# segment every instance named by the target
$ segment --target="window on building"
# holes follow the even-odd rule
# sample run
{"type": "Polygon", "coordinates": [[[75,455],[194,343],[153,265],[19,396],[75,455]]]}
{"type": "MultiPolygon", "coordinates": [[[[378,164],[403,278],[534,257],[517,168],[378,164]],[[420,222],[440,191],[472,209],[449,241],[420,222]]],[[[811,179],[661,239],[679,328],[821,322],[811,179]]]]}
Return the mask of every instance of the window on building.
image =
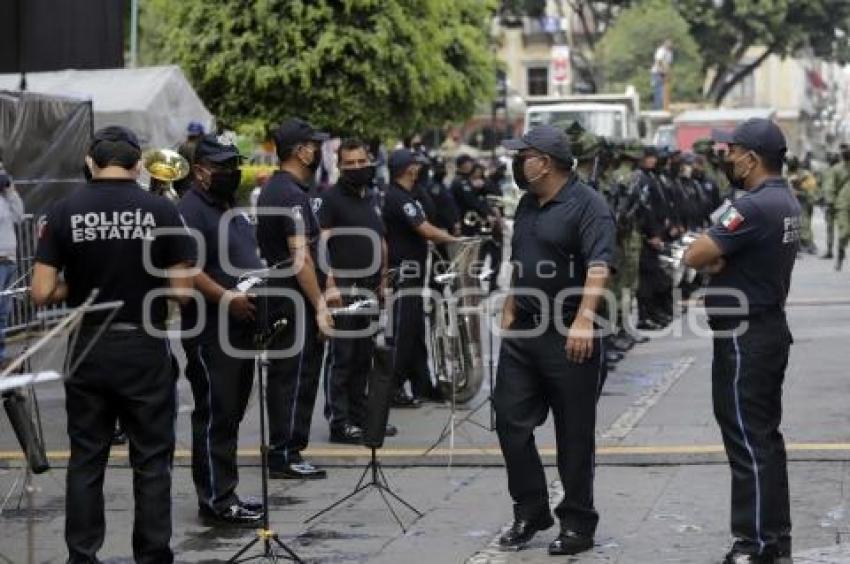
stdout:
{"type": "Polygon", "coordinates": [[[530,96],[543,96],[548,95],[549,79],[549,70],[548,66],[543,66],[539,67],[529,67],[527,70],[527,94],[530,96]]]}

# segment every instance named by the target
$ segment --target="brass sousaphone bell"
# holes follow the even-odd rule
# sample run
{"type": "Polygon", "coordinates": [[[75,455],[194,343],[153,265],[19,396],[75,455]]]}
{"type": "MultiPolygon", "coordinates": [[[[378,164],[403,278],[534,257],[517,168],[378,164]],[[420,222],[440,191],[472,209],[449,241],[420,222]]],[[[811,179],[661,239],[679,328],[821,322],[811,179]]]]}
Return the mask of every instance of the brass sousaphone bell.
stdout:
{"type": "Polygon", "coordinates": [[[186,177],[190,171],[190,165],[187,159],[174,150],[168,149],[156,149],[145,152],[143,156],[143,164],[145,169],[151,177],[150,192],[164,196],[174,201],[178,200],[179,196],[173,187],[173,183],[186,177]]]}

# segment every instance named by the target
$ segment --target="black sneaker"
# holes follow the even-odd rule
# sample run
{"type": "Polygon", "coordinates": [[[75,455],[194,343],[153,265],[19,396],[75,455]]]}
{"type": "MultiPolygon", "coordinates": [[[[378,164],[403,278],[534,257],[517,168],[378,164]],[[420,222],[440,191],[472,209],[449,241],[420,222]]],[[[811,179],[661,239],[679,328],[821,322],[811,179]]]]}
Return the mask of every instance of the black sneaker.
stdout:
{"type": "Polygon", "coordinates": [[[398,435],[398,428],[394,425],[388,422],[385,428],[385,437],[394,437],[398,435]]]}
{"type": "Polygon", "coordinates": [[[243,498],[239,497],[237,503],[242,507],[250,511],[262,513],[264,509],[262,501],[258,499],[253,497],[249,497],[243,498]]]}
{"type": "Polygon", "coordinates": [[[591,549],[594,545],[594,541],[592,536],[586,536],[571,530],[562,528],[558,537],[549,545],[548,550],[549,555],[555,556],[566,555],[574,555],[591,549]]]}
{"type": "Polygon", "coordinates": [[[302,461],[293,462],[280,466],[275,465],[269,468],[269,477],[272,479],[301,479],[308,480],[323,479],[327,478],[327,471],[316,467],[306,461],[302,461]]]}
{"type": "Polygon", "coordinates": [[[392,400],[392,407],[401,408],[416,408],[420,407],[420,402],[416,399],[409,395],[403,391],[399,391],[392,400]]]}
{"type": "Polygon", "coordinates": [[[503,550],[517,551],[521,549],[530,542],[537,532],[545,530],[549,528],[554,524],[554,520],[550,513],[546,512],[535,519],[515,519],[509,530],[504,533],[499,539],[499,547],[503,550]]]}
{"type": "Polygon", "coordinates": [[[263,517],[263,512],[253,511],[242,505],[238,504],[234,504],[225,510],[217,512],[210,508],[205,506],[199,507],[199,518],[202,524],[206,526],[213,527],[227,526],[234,527],[254,527],[260,524],[263,517]]]}
{"type": "Polygon", "coordinates": [[[364,434],[363,429],[354,425],[346,424],[340,427],[331,428],[329,441],[333,443],[348,444],[362,444],[364,434]]]}
{"type": "Polygon", "coordinates": [[[791,556],[785,555],[780,556],[766,555],[756,555],[738,552],[732,549],[725,557],[721,564],[792,564],[793,561],[791,556]]]}

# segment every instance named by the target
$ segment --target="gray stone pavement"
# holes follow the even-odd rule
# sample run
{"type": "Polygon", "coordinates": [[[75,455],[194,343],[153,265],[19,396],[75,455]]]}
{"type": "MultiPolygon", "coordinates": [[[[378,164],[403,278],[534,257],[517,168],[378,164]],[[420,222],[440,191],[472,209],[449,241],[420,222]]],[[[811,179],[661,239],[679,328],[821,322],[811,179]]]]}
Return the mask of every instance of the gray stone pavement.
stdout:
{"type": "MultiPolygon", "coordinates": [[[[706,563],[714,561],[728,546],[729,476],[710,406],[710,340],[684,326],[680,335],[660,336],[633,351],[609,377],[600,406],[596,498],[601,517],[596,550],[575,562],[655,563],[660,562],[706,563]]],[[[409,529],[403,534],[375,493],[365,494],[317,522],[304,525],[304,518],[348,492],[356,482],[367,451],[354,447],[338,447],[327,444],[327,428],[317,406],[311,450],[312,458],[329,466],[329,480],[314,483],[272,482],[272,523],[307,562],[450,563],[529,563],[557,561],[544,552],[556,529],[543,533],[526,551],[507,554],[492,549],[492,541],[512,516],[495,435],[468,424],[458,430],[449,470],[447,442],[428,457],[419,456],[434,441],[450,413],[446,407],[430,405],[418,410],[395,410],[390,419],[402,429],[399,437],[389,440],[382,454],[392,486],[425,514],[419,521],[403,509],[399,512],[409,529]]],[[[786,380],[784,430],[789,447],[796,562],[850,562],[850,506],[846,485],[850,455],[847,367],[850,326],[850,273],[834,273],[830,263],[806,256],[797,264],[789,310],[795,341],[786,380]]],[[[181,380],[181,412],[178,418],[178,449],[174,479],[174,544],[180,562],[224,562],[252,533],[206,529],[197,524],[188,460],[191,395],[181,380]]],[[[38,391],[54,470],[36,479],[35,512],[36,562],[63,562],[64,476],[65,439],[61,386],[47,386],[38,391]]],[[[125,451],[116,448],[107,477],[108,537],[102,554],[107,562],[130,562],[131,482],[125,451]]],[[[0,562],[26,562],[27,511],[14,509],[14,495],[0,518],[0,562]]],[[[243,428],[240,453],[243,464],[241,493],[250,495],[259,493],[255,402],[243,428]]],[[[16,447],[4,417],[0,414],[0,503],[19,476],[16,447]]],[[[546,461],[554,501],[558,498],[557,476],[553,466],[554,440],[548,421],[537,434],[546,461]]],[[[486,425],[486,409],[474,417],[486,425]]],[[[820,217],[814,225],[822,241],[820,217]]]]}

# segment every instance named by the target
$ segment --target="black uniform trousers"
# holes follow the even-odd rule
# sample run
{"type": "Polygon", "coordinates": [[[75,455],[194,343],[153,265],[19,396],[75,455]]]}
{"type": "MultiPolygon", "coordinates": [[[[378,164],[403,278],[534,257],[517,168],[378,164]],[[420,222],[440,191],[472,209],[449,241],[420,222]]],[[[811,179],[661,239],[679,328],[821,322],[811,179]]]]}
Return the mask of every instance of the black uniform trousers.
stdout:
{"type": "Polygon", "coordinates": [[[644,239],[639,258],[638,287],[636,293],[638,304],[638,316],[640,321],[652,320],[657,321],[665,316],[672,317],[673,309],[672,283],[670,278],[661,267],[659,251],[652,246],[644,239]]]}
{"type": "MultiPolygon", "coordinates": [[[[173,554],[169,545],[172,531],[171,510],[171,476],[175,438],[176,394],[176,368],[166,340],[149,336],[142,329],[125,331],[109,330],[100,337],[78,368],[65,383],[67,424],[71,453],[67,471],[65,535],[71,564],[98,562],[96,554],[103,544],[105,528],[103,481],[117,418],[128,438],[130,464],[133,470],[133,487],[135,507],[132,543],[135,562],[143,564],[167,564],[173,562],[173,554]]],[[[95,332],[84,328],[70,357],[72,364],[88,344],[95,332]]]]}
{"type": "MultiPolygon", "coordinates": [[[[358,337],[336,337],[326,344],[322,371],[325,396],[325,407],[324,414],[332,429],[340,429],[347,424],[363,427],[365,423],[366,399],[366,391],[368,376],[371,369],[374,349],[374,339],[371,335],[358,337]]],[[[368,315],[341,315],[334,318],[335,328],[342,331],[364,331],[369,327],[371,319],[368,315]]]]}
{"type": "Polygon", "coordinates": [[[436,391],[431,380],[427,359],[424,305],[422,294],[424,279],[420,277],[402,277],[396,285],[396,294],[393,298],[392,310],[393,320],[393,341],[392,364],[397,385],[400,389],[408,379],[410,381],[412,394],[416,397],[435,397],[436,391]]]}
{"type": "Polygon", "coordinates": [[[782,413],[782,386],[792,340],[784,313],[779,309],[748,320],[746,331],[736,323],[712,322],[714,331],[724,330],[732,334],[727,336],[715,334],[712,373],[714,414],[720,427],[732,474],[731,517],[731,531],[736,540],[734,548],[744,554],[791,555],[791,529],[786,454],[783,437],[779,430],[782,413]]]}
{"type": "MultiPolygon", "coordinates": [[[[254,363],[252,359],[236,358],[225,353],[216,330],[197,338],[182,341],[187,358],[186,376],[191,385],[194,399],[194,409],[192,413],[192,473],[199,504],[216,512],[222,512],[238,502],[236,491],[238,480],[237,453],[239,426],[244,416],[252,388],[254,375],[254,363]]],[[[228,337],[232,346],[241,350],[250,351],[254,349],[252,328],[232,324],[228,337]]],[[[212,319],[209,323],[217,323],[218,319],[212,319]]]]}
{"type": "Polygon", "coordinates": [[[270,444],[269,464],[275,466],[301,462],[301,453],[308,445],[312,416],[318,391],[322,357],[324,348],[320,338],[314,310],[305,299],[306,304],[304,316],[293,320],[290,324],[291,329],[286,331],[271,344],[270,351],[279,350],[290,347],[299,331],[303,336],[303,346],[291,357],[279,359],[270,359],[267,382],[267,404],[270,444]]]}
{"type": "MultiPolygon", "coordinates": [[[[534,429],[543,424],[551,409],[555,425],[558,469],[565,495],[554,511],[564,526],[579,533],[592,536],[597,528],[598,515],[594,507],[593,492],[595,451],[596,404],[606,377],[605,362],[600,360],[603,346],[601,339],[595,337],[593,357],[584,363],[576,364],[567,359],[565,347],[566,338],[550,327],[543,335],[536,337],[505,337],[501,344],[494,400],[497,433],[507,469],[509,491],[514,503],[514,512],[517,519],[532,519],[549,510],[547,485],[543,466],[534,439],[534,429]]],[[[532,328],[534,323],[517,320],[511,329],[532,328]]]]}

